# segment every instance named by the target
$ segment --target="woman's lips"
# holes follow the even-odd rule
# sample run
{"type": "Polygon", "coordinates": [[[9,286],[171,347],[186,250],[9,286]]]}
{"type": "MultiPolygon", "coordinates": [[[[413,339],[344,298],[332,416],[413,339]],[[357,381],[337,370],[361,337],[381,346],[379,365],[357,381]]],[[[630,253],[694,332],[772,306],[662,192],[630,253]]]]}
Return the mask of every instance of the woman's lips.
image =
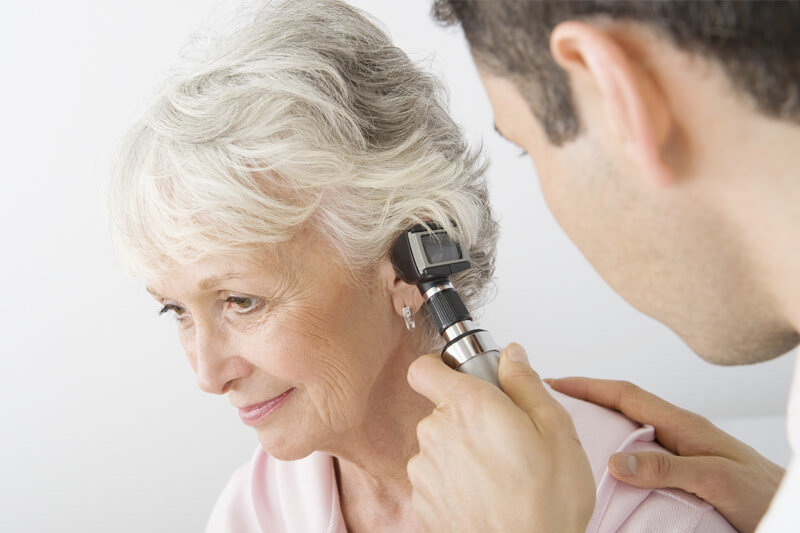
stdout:
{"type": "Polygon", "coordinates": [[[253,426],[257,424],[279,408],[285,400],[295,388],[291,388],[280,395],[264,402],[239,409],[239,415],[243,422],[248,425],[253,426]]]}

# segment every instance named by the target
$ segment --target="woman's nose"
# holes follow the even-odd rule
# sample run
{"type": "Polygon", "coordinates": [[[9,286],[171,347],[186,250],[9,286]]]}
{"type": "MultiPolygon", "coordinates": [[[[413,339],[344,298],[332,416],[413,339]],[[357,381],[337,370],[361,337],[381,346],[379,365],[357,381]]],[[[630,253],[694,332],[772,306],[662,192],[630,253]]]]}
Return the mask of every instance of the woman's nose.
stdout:
{"type": "Polygon", "coordinates": [[[227,393],[234,381],[243,376],[246,371],[246,365],[241,358],[235,355],[234,348],[228,341],[224,332],[218,331],[211,325],[203,327],[198,324],[196,327],[191,357],[199,388],[205,392],[216,394],[223,394],[227,393]]]}

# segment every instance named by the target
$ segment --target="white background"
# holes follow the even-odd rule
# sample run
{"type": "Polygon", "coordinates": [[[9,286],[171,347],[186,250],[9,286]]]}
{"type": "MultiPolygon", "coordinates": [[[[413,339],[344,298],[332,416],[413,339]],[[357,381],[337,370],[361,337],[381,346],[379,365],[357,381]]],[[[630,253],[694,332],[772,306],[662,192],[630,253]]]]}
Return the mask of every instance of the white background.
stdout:
{"type": "MultiPolygon", "coordinates": [[[[156,317],[157,308],[138,281],[127,278],[113,261],[102,219],[102,189],[111,149],[127,125],[144,106],[160,74],[170,66],[192,31],[211,16],[215,2],[207,0],[144,0],[129,2],[47,0],[6,5],[0,28],[3,175],[0,202],[2,305],[0,309],[0,531],[196,531],[202,528],[214,500],[235,466],[247,460],[257,442],[225,399],[201,394],[177,342],[172,320],[156,317]]],[[[601,281],[551,218],[541,197],[532,164],[493,132],[490,110],[459,32],[437,28],[428,15],[431,0],[358,2],[385,22],[399,45],[443,76],[451,89],[453,114],[476,142],[483,138],[493,161],[491,184],[494,204],[502,219],[503,235],[499,248],[497,296],[481,319],[501,344],[515,339],[525,345],[536,368],[545,376],[583,375],[629,379],[681,405],[715,419],[782,464],[788,455],[782,424],[793,356],[747,368],[716,368],[699,360],[667,329],[633,310],[601,281]]]]}

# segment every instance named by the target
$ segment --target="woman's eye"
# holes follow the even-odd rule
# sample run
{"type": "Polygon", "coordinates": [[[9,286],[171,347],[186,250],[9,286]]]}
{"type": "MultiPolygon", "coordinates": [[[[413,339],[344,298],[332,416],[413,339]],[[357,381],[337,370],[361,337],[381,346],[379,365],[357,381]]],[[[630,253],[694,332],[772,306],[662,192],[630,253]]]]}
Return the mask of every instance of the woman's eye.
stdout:
{"type": "Polygon", "coordinates": [[[178,306],[171,304],[166,304],[161,309],[158,314],[161,315],[171,312],[177,317],[181,316],[185,313],[184,309],[178,306]]]}
{"type": "Polygon", "coordinates": [[[256,298],[235,296],[229,296],[225,301],[230,304],[231,307],[235,312],[243,314],[254,310],[260,306],[261,300],[256,298]]]}

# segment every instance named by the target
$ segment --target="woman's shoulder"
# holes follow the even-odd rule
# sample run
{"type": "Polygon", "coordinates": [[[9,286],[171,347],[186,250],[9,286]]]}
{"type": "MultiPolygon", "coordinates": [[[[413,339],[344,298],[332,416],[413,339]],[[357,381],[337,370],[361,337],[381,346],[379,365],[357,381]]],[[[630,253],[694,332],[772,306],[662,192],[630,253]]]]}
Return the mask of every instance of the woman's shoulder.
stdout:
{"type": "Polygon", "coordinates": [[[343,524],[340,513],[331,456],[317,451],[304,458],[292,461],[281,461],[270,455],[259,445],[250,460],[235,471],[215,504],[206,528],[206,533],[229,533],[315,531],[330,533],[339,533],[343,524]]]}
{"type": "Polygon", "coordinates": [[[588,457],[594,474],[595,482],[599,484],[606,470],[607,462],[611,454],[620,451],[627,446],[636,441],[654,441],[654,433],[651,427],[641,425],[616,411],[565,395],[552,389],[546,385],[550,393],[569,413],[573,420],[579,437],[588,457]]]}
{"type": "Polygon", "coordinates": [[[578,435],[589,459],[597,486],[597,501],[595,511],[587,531],[669,531],[722,532],[735,531],[726,520],[707,503],[693,495],[677,489],[640,489],[619,482],[609,474],[608,461],[611,455],[618,452],[635,452],[650,451],[670,453],[656,442],[654,429],[650,426],[643,426],[615,411],[553,391],[548,387],[551,394],[572,416],[578,435]]]}

